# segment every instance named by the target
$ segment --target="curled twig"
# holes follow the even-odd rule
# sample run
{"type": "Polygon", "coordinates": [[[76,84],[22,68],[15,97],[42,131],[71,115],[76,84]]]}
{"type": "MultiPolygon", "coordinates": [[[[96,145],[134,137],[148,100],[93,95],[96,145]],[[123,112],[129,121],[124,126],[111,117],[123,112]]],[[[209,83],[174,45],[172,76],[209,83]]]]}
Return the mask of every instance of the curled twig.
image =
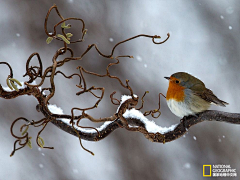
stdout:
{"type": "Polygon", "coordinates": [[[144,100],[143,100],[147,93],[149,93],[149,91],[145,91],[145,92],[142,97],[141,99],[141,103],[142,102],[140,107],[138,108],[137,109],[137,110],[141,110],[142,109],[144,104],[144,100]]]}
{"type": "Polygon", "coordinates": [[[10,71],[10,73],[9,78],[13,78],[13,71],[9,63],[5,62],[0,62],[0,64],[4,64],[7,65],[10,71]]]}
{"type": "MultiPolygon", "coordinates": [[[[85,34],[86,34],[87,30],[86,28],[85,30],[85,23],[82,19],[78,18],[67,18],[65,19],[60,13],[56,5],[54,4],[49,10],[46,16],[44,25],[45,33],[50,37],[56,38],[57,39],[63,41],[62,39],[56,37],[56,30],[57,26],[61,25],[62,29],[66,28],[65,27],[64,25],[66,21],[73,20],[79,21],[81,22],[83,27],[82,28],[82,35],[81,39],[80,39],[76,41],[70,41],[68,42],[73,43],[82,42],[85,34]],[[47,29],[47,24],[49,17],[50,13],[54,8],[57,14],[61,19],[61,21],[54,25],[53,29],[53,33],[49,33],[47,29]]],[[[70,27],[70,25],[67,25],[67,27],[70,27]]]]}
{"type": "MultiPolygon", "coordinates": [[[[17,139],[14,143],[14,148],[10,156],[13,156],[16,151],[22,148],[26,145],[27,145],[27,144],[29,140],[28,132],[26,132],[23,134],[21,135],[23,136],[17,136],[17,135],[13,133],[13,128],[16,122],[21,121],[19,120],[24,120],[25,122],[29,122],[26,118],[20,117],[18,118],[13,122],[11,126],[10,131],[13,137],[15,137],[17,139]],[[18,142],[19,147],[17,148],[16,146],[18,142]],[[25,142],[22,142],[23,141],[25,142]]],[[[21,128],[22,130],[22,127],[21,128]]]]}
{"type": "Polygon", "coordinates": [[[110,97],[112,104],[116,105],[120,105],[120,101],[112,96],[117,92],[115,90],[110,96],[110,97]],[[114,100],[118,102],[116,104],[114,101],[114,100]]]}
{"type": "Polygon", "coordinates": [[[44,123],[42,128],[38,133],[36,140],[37,145],[42,148],[51,149],[55,149],[52,147],[44,147],[44,143],[45,145],[44,141],[40,136],[41,133],[45,128],[49,121],[44,123]]]}
{"type": "Polygon", "coordinates": [[[162,44],[166,42],[170,37],[170,33],[167,33],[167,37],[168,36],[164,41],[158,42],[155,41],[156,37],[158,39],[161,37],[159,36],[156,35],[156,36],[152,38],[153,43],[156,44],[162,44]]]}
{"type": "Polygon", "coordinates": [[[147,116],[151,114],[152,117],[154,118],[158,118],[161,114],[160,107],[161,109],[160,102],[160,97],[161,95],[166,98],[162,93],[159,93],[159,94],[158,109],[150,110],[151,111],[146,111],[144,114],[144,116],[147,116]],[[158,113],[158,115],[154,115],[157,113],[158,113]]]}
{"type": "Polygon", "coordinates": [[[28,59],[26,63],[26,74],[24,76],[28,75],[30,79],[29,79],[28,83],[32,83],[37,77],[42,77],[42,70],[43,66],[42,65],[42,61],[39,54],[37,53],[32,53],[28,59]],[[32,67],[33,66],[29,67],[30,62],[34,56],[36,56],[38,60],[39,64],[39,67],[36,66],[32,67]],[[36,68],[37,70],[37,71],[35,70],[36,68]]]}
{"type": "MultiPolygon", "coordinates": [[[[80,128],[94,129],[96,132],[87,135],[89,137],[97,135],[93,141],[97,141],[105,136],[117,127],[123,127],[130,131],[137,131],[141,132],[145,135],[149,134],[144,127],[130,127],[128,119],[124,117],[124,113],[129,110],[135,108],[138,103],[139,97],[135,95],[133,90],[129,83],[129,80],[122,80],[117,76],[112,75],[110,72],[111,67],[120,63],[119,58],[127,57],[128,58],[134,58],[129,55],[122,55],[114,57],[115,50],[120,45],[131,40],[141,37],[151,38],[154,44],[161,44],[167,41],[170,35],[162,42],[155,42],[155,39],[160,38],[160,36],[154,35],[154,36],[142,34],[135,36],[119,42],[114,45],[109,54],[103,54],[99,49],[96,44],[90,44],[80,56],[75,57],[72,49],[67,45],[73,43],[82,42],[87,31],[85,27],[85,22],[79,18],[64,18],[60,13],[56,5],[53,5],[49,10],[46,16],[44,26],[45,32],[47,35],[47,43],[50,43],[54,39],[64,42],[62,47],[57,50],[53,56],[52,60],[52,64],[45,69],[43,69],[42,61],[38,53],[32,53],[27,60],[26,65],[26,72],[24,76],[28,76],[29,80],[23,84],[27,85],[19,90],[15,84],[22,85],[18,80],[13,78],[13,74],[11,66],[6,62],[0,62],[0,64],[5,64],[9,67],[10,71],[6,81],[9,88],[16,91],[6,92],[0,84],[0,97],[7,99],[11,99],[23,95],[32,95],[37,99],[38,103],[36,110],[44,115],[43,119],[36,121],[30,121],[25,118],[21,117],[14,121],[11,126],[11,135],[16,138],[12,155],[14,154],[16,150],[20,149],[27,145],[32,148],[31,137],[28,136],[28,130],[30,126],[35,127],[42,127],[37,136],[36,141],[39,147],[52,149],[52,147],[44,147],[44,140],[40,135],[44,130],[48,123],[52,122],[62,127],[66,127],[70,128],[69,132],[77,136],[83,149],[93,154],[93,153],[82,146],[81,137],[87,134],[86,132],[81,132],[80,128]],[[49,102],[55,94],[55,75],[60,74],[69,79],[75,76],[79,76],[79,85],[76,86],[82,90],[75,94],[79,96],[86,93],[89,93],[95,97],[96,101],[94,105],[90,107],[75,107],[71,109],[71,114],[57,114],[49,110],[50,103],[49,102]],[[89,87],[84,75],[87,74],[97,77],[107,77],[112,79],[116,79],[121,86],[129,91],[131,98],[123,102],[113,97],[116,92],[113,92],[110,96],[112,104],[120,106],[115,114],[109,117],[101,118],[95,118],[89,115],[87,111],[97,108],[104,96],[105,91],[105,87],[97,87],[93,86],[89,87]],[[68,62],[72,61],[81,60],[92,48],[96,50],[99,55],[112,60],[106,67],[106,74],[100,74],[86,70],[82,65],[78,66],[79,72],[68,76],[58,69],[68,62]],[[103,128],[99,129],[94,127],[85,127],[78,125],[83,118],[96,123],[110,121],[115,126],[108,130],[102,132],[103,128]],[[66,30],[72,27],[70,24],[65,24],[71,20],[82,23],[81,34],[82,32],[81,39],[74,41],[71,40],[73,35],[72,33],[65,33],[66,30]],[[49,16],[53,9],[55,10],[60,19],[53,27],[53,33],[48,32],[47,27],[49,16]],[[22,136],[18,136],[13,133],[13,126],[20,120],[27,122],[20,127],[20,132],[22,132],[22,136]],[[68,125],[59,124],[60,121],[56,122],[56,119],[61,119],[61,118],[70,120],[68,125]],[[30,64],[35,56],[37,57],[38,65],[32,66],[30,64]],[[42,87],[47,79],[50,83],[50,87],[42,87]],[[59,61],[61,55],[66,55],[70,52],[69,56],[59,61]],[[61,33],[57,35],[57,27],[61,25],[61,33]],[[80,111],[81,115],[77,116],[74,115],[74,111],[80,111]],[[41,81],[37,85],[32,82],[37,79],[41,81]],[[97,95],[96,91],[100,91],[101,95],[97,95]],[[49,93],[45,95],[44,91],[49,91],[49,93]]],[[[148,112],[153,116],[158,112],[160,113],[160,94],[159,96],[159,108],[148,112]]],[[[142,98],[142,105],[139,109],[143,108],[145,92],[142,98]]]]}

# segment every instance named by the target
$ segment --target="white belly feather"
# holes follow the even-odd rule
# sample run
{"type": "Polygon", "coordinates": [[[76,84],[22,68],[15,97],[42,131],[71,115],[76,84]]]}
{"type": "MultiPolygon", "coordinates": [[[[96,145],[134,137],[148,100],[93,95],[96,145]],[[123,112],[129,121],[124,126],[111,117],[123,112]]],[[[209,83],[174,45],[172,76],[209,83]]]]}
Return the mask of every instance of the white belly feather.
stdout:
{"type": "Polygon", "coordinates": [[[198,96],[194,95],[190,89],[185,89],[184,94],[185,92],[185,100],[183,101],[179,101],[179,102],[173,99],[169,99],[168,98],[167,103],[171,111],[177,116],[182,118],[182,117],[195,114],[206,110],[210,107],[210,103],[206,101],[198,96]]]}
{"type": "Polygon", "coordinates": [[[181,117],[187,116],[193,114],[194,114],[194,112],[190,110],[187,104],[183,102],[178,102],[173,99],[171,99],[167,100],[167,102],[168,106],[173,113],[177,116],[183,118],[181,117]]]}

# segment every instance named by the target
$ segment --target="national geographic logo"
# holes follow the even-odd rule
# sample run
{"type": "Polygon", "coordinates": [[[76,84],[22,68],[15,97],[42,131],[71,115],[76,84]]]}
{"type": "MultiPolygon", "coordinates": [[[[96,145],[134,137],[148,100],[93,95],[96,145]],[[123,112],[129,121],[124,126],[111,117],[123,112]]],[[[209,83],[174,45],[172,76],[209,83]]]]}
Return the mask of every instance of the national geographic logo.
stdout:
{"type": "Polygon", "coordinates": [[[229,165],[217,164],[215,165],[203,165],[203,177],[237,177],[237,174],[236,169],[231,168],[231,166],[229,165]]]}

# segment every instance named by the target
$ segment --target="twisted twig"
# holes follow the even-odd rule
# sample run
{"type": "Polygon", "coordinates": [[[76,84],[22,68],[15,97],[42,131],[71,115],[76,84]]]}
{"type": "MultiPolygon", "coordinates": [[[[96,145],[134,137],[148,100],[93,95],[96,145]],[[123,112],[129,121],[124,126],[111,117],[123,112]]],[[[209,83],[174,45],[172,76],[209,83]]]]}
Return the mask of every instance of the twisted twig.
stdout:
{"type": "Polygon", "coordinates": [[[228,113],[216,111],[206,111],[198,115],[198,117],[187,117],[177,125],[171,128],[167,128],[163,129],[144,117],[150,115],[154,118],[159,117],[161,113],[160,108],[160,95],[165,96],[161,93],[159,93],[158,109],[147,111],[143,113],[140,112],[144,105],[144,99],[145,93],[141,99],[141,104],[139,108],[136,108],[139,102],[139,97],[136,96],[133,89],[130,85],[129,80],[122,80],[118,77],[110,74],[110,68],[120,63],[119,58],[122,57],[134,58],[129,55],[122,55],[114,57],[114,53],[117,47],[122,44],[131,40],[141,37],[151,38],[154,44],[163,44],[169,39],[170,35],[164,40],[160,42],[155,41],[161,37],[157,35],[152,36],[143,34],[137,35],[117,43],[108,55],[102,53],[99,49],[96,44],[89,45],[85,51],[78,57],[74,57],[74,53],[72,49],[68,47],[68,44],[82,42],[87,31],[85,28],[85,22],[79,18],[64,18],[60,13],[56,5],[53,5],[49,10],[46,16],[44,26],[45,31],[48,37],[47,43],[49,43],[54,39],[63,42],[63,46],[56,51],[52,59],[52,64],[44,70],[40,56],[38,53],[31,54],[26,63],[26,72],[24,76],[30,77],[28,81],[24,83],[26,85],[18,89],[14,83],[15,81],[20,87],[21,83],[17,79],[13,78],[13,71],[11,66],[6,62],[0,62],[0,64],[4,64],[8,66],[10,72],[7,78],[6,82],[8,86],[12,91],[6,91],[0,83],[0,97],[6,99],[11,99],[23,95],[32,95],[38,102],[36,110],[44,115],[43,119],[35,121],[30,121],[23,117],[18,118],[11,124],[11,135],[17,139],[14,143],[14,149],[12,155],[18,150],[28,145],[31,149],[31,137],[29,137],[28,130],[31,127],[38,127],[43,126],[37,135],[36,142],[41,148],[53,148],[51,147],[44,147],[44,142],[40,135],[48,124],[50,122],[57,126],[63,130],[78,137],[81,145],[83,149],[93,154],[91,151],[83,147],[81,139],[92,141],[98,141],[106,137],[117,128],[124,128],[130,131],[137,131],[142,133],[148,139],[154,142],[158,142],[163,143],[172,141],[180,137],[186,133],[187,129],[196,124],[203,121],[222,121],[236,124],[240,124],[240,114],[228,113]],[[79,96],[88,92],[95,97],[96,101],[94,105],[90,107],[73,107],[70,114],[63,114],[63,111],[58,112],[50,111],[49,101],[55,94],[55,77],[59,73],[69,80],[74,76],[79,76],[79,83],[77,86],[81,90],[75,94],[79,96]],[[119,105],[117,112],[112,114],[112,116],[103,118],[96,118],[89,115],[87,111],[97,108],[104,96],[105,87],[89,87],[84,75],[87,74],[97,77],[107,77],[118,81],[122,88],[127,89],[130,95],[120,101],[112,96],[117,92],[113,92],[110,96],[110,102],[115,105],[119,105]],[[81,60],[93,47],[102,57],[114,60],[116,62],[110,62],[106,67],[106,74],[100,74],[89,71],[80,65],[78,66],[79,72],[68,76],[63,72],[57,69],[70,61],[81,60]],[[82,23],[81,34],[81,39],[75,41],[71,41],[70,37],[74,35],[70,33],[66,33],[64,29],[69,29],[72,25],[65,25],[65,22],[70,20],[79,21],[82,23]],[[49,16],[54,8],[61,20],[53,26],[53,33],[48,32],[47,27],[49,16]],[[93,127],[84,127],[79,124],[82,119],[87,119],[95,123],[104,122],[102,126],[97,128],[93,127]],[[20,132],[22,132],[22,136],[16,136],[13,131],[14,124],[22,119],[24,123],[20,128],[20,132]],[[30,66],[30,61],[36,56],[38,60],[38,66],[30,66]],[[41,87],[46,80],[50,80],[50,87],[41,87]],[[62,60],[58,60],[61,55],[66,55],[67,51],[71,55],[62,60]],[[152,132],[148,125],[149,124],[160,130],[152,132]],[[37,84],[32,83],[39,77],[41,83],[37,84]],[[61,34],[57,34],[57,27],[61,26],[61,34]],[[74,111],[81,111],[79,116],[74,116],[74,111]],[[100,91],[101,95],[97,96],[94,91],[100,91]],[[48,95],[43,94],[46,90],[50,91],[48,95]],[[8,83],[10,82],[12,86],[8,83]]]}

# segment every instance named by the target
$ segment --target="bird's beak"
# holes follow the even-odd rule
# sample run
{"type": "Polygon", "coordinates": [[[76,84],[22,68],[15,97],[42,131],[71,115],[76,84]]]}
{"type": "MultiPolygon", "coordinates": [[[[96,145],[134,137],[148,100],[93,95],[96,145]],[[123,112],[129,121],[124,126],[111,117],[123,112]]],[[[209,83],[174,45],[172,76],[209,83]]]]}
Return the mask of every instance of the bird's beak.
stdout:
{"type": "Polygon", "coordinates": [[[170,77],[164,77],[165,79],[170,80],[170,77]]]}

